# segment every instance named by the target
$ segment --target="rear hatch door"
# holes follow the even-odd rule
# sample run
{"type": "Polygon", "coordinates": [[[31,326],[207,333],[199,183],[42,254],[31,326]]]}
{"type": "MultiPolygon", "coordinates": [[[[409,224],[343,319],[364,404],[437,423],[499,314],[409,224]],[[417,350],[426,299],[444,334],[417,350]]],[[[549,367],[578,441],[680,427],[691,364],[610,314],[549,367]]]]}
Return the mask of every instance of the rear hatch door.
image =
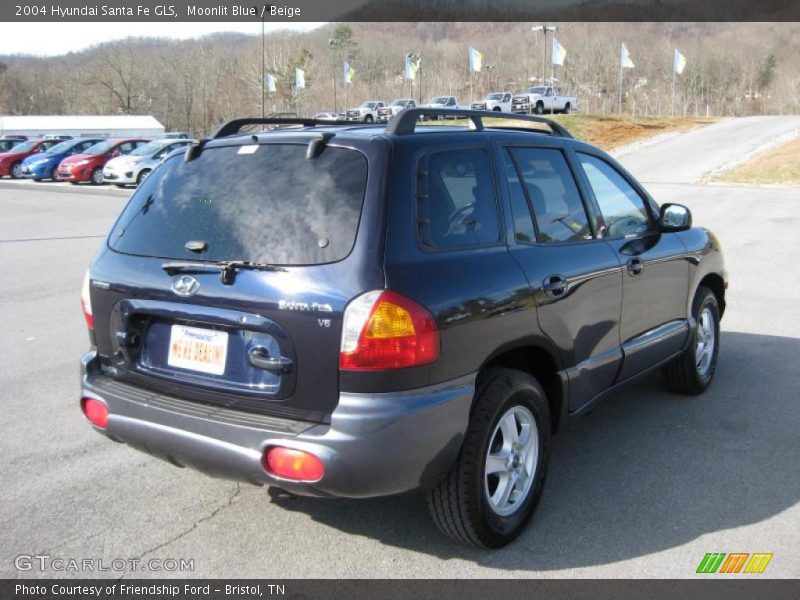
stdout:
{"type": "Polygon", "coordinates": [[[186,163],[182,155],[171,157],[148,177],[129,202],[109,236],[108,247],[93,264],[91,289],[97,345],[107,372],[114,377],[189,399],[249,411],[318,421],[325,420],[338,401],[338,358],[342,313],[349,299],[367,289],[382,286],[384,281],[364,276],[355,247],[367,184],[367,159],[357,150],[329,145],[316,158],[306,158],[308,143],[232,144],[206,147],[199,157],[186,163]]]}

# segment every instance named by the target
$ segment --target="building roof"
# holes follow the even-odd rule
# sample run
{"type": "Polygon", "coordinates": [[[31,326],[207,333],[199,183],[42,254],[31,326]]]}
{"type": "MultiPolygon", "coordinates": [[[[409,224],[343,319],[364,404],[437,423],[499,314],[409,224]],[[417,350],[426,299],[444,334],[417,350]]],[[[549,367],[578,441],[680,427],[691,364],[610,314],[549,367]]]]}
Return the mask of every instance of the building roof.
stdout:
{"type": "Polygon", "coordinates": [[[146,115],[136,115],[88,116],[84,115],[68,116],[46,116],[26,115],[24,116],[0,116],[0,131],[9,130],[70,130],[74,129],[79,130],[148,129],[164,129],[163,125],[152,116],[146,115]]]}

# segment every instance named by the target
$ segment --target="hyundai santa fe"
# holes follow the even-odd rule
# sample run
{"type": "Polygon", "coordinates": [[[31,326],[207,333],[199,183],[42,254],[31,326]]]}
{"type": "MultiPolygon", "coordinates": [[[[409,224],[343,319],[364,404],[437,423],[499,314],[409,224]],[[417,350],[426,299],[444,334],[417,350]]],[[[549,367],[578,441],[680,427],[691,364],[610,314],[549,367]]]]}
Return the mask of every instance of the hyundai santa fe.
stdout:
{"type": "Polygon", "coordinates": [[[708,230],[692,226],[690,210],[679,204],[658,205],[632,176],[603,151],[576,140],[556,122],[531,116],[510,120],[475,111],[409,107],[380,127],[304,120],[242,119],[225,124],[215,135],[168,157],[133,194],[87,272],[81,298],[93,348],[82,357],[81,409],[98,432],[173,463],[212,475],[314,496],[364,498],[424,490],[437,527],[458,541],[486,548],[503,547],[523,531],[544,489],[553,433],[615,390],[657,369],[673,392],[698,395],[713,381],[727,282],[719,242],[708,230]],[[468,127],[423,126],[419,119],[466,118],[468,127]],[[537,129],[520,129],[520,121],[533,121],[537,129]]]}

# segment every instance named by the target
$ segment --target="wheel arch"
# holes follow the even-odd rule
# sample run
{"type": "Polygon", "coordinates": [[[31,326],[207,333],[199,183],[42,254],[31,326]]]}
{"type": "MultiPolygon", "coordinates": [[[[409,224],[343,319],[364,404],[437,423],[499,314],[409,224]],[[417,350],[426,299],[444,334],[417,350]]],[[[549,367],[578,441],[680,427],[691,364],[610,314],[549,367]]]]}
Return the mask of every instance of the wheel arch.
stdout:
{"type": "Polygon", "coordinates": [[[697,290],[701,287],[707,287],[714,293],[719,307],[720,317],[724,314],[726,302],[725,299],[725,292],[726,286],[723,277],[717,273],[713,272],[705,275],[698,284],[692,297],[697,294],[697,290]]]}
{"type": "Polygon", "coordinates": [[[566,378],[561,369],[560,361],[556,350],[544,340],[521,340],[514,344],[504,346],[493,352],[480,368],[478,378],[488,369],[497,367],[518,370],[534,377],[544,389],[550,409],[551,419],[551,431],[555,433],[562,421],[562,412],[568,404],[567,400],[568,386],[566,378]]]}

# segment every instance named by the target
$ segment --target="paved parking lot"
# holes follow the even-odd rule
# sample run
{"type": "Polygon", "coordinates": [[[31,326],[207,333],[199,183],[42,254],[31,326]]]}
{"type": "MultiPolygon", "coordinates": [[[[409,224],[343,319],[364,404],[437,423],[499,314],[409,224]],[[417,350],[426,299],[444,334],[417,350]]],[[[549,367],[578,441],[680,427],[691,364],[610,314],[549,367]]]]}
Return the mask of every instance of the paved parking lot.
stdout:
{"type": "MultiPolygon", "coordinates": [[[[715,383],[704,397],[687,398],[666,394],[656,376],[614,397],[555,438],[548,486],[532,524],[519,541],[500,551],[482,552],[452,544],[434,529],[421,498],[413,496],[367,501],[328,501],[273,497],[263,489],[216,480],[177,468],[95,435],[80,416],[77,358],[89,346],[78,300],[83,271],[124,202],[126,193],[0,182],[0,332],[0,385],[3,409],[0,461],[3,509],[0,513],[0,577],[52,574],[16,571],[13,560],[20,554],[46,554],[62,558],[193,558],[195,577],[691,577],[706,552],[771,552],[775,555],[764,576],[800,577],[800,269],[800,189],[695,185],[699,175],[747,150],[752,138],[720,124],[623,157],[660,202],[682,202],[691,207],[696,223],[710,227],[720,236],[730,273],[729,307],[723,322],[722,349],[715,383]],[[714,160],[692,156],[705,147],[716,151],[714,160]],[[679,176],[667,176],[673,166],[682,165],[679,176]]],[[[754,125],[777,136],[800,123],[800,119],[775,119],[754,125]]],[[[134,575],[106,571],[105,576],[134,575]]],[[[157,575],[141,570],[135,576],[157,575]]]]}

